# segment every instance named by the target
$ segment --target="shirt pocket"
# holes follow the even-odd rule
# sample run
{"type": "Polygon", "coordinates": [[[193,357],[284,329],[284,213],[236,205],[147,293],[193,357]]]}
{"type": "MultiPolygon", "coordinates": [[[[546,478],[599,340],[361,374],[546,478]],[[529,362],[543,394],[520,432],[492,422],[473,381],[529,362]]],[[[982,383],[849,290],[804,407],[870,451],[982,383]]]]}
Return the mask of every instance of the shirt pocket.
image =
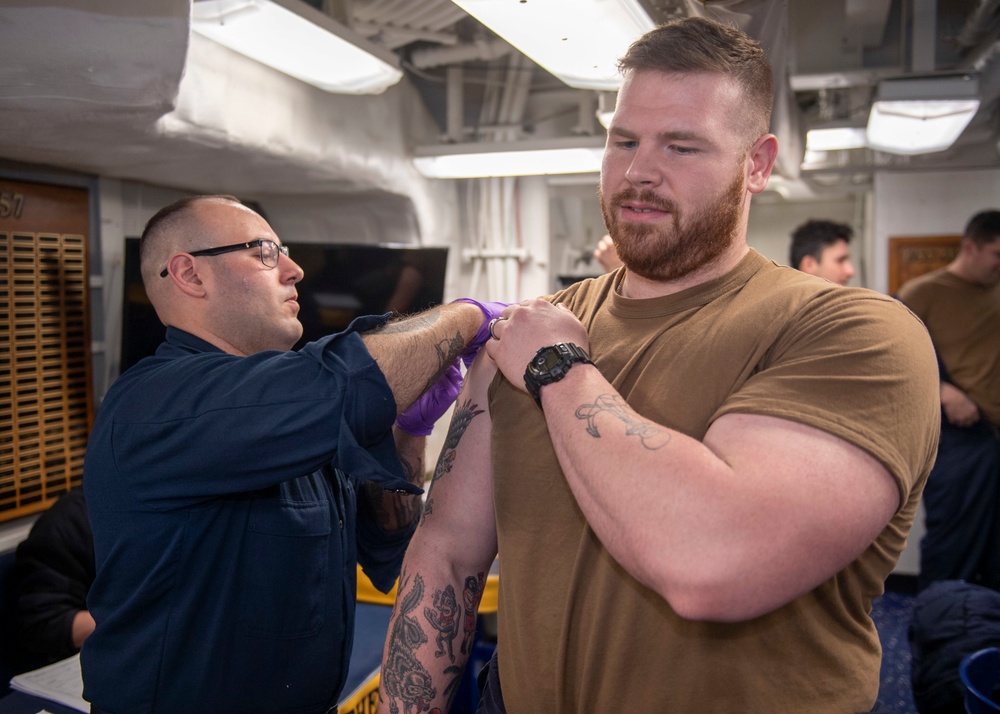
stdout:
{"type": "Polygon", "coordinates": [[[241,625],[249,636],[283,639],[315,636],[324,625],[331,555],[331,521],[330,504],[326,502],[294,502],[278,499],[260,499],[253,504],[247,529],[244,568],[247,575],[242,596],[241,625]]]}

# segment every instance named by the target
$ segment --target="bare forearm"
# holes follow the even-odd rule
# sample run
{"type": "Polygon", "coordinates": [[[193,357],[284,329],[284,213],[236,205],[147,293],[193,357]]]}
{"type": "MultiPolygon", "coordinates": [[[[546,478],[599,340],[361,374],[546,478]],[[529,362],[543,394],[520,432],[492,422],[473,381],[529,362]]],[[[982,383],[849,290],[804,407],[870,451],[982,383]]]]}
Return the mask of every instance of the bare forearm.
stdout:
{"type": "Polygon", "coordinates": [[[486,576],[484,571],[461,574],[456,572],[444,573],[435,568],[424,569],[419,567],[412,570],[404,567],[384,653],[379,694],[379,712],[438,709],[443,712],[449,711],[461,681],[474,638],[476,618],[486,576]]]}
{"type": "Polygon", "coordinates": [[[733,519],[716,519],[711,511],[725,507],[718,496],[726,494],[725,482],[731,470],[700,442],[640,417],[592,367],[574,367],[562,382],[542,388],[544,410],[553,445],[567,482],[593,530],[614,558],[639,581],[670,599],[671,589],[663,587],[663,581],[679,581],[677,563],[693,560],[695,551],[706,559],[700,566],[706,574],[718,566],[718,541],[732,541],[732,528],[740,529],[733,519]],[[697,532],[696,542],[677,536],[697,532]],[[717,522],[728,522],[724,527],[712,529],[717,522]],[[698,478],[685,478],[698,472],[698,478]]]}
{"type": "Polygon", "coordinates": [[[379,365],[396,399],[398,412],[402,412],[430,387],[459,356],[478,331],[484,319],[482,311],[473,304],[456,302],[412,316],[390,321],[378,330],[364,334],[362,338],[369,352],[379,365]]]}
{"type": "Polygon", "coordinates": [[[899,504],[898,488],[886,468],[865,451],[819,429],[773,417],[731,413],[716,420],[701,441],[643,418],[628,406],[593,368],[573,368],[564,381],[542,389],[543,403],[553,443],[568,482],[589,523],[616,560],[638,580],[663,596],[680,615],[694,619],[740,621],[771,611],[833,576],[868,547],[890,520],[899,504]],[[817,497],[817,484],[822,484],[822,498],[817,497]]]}
{"type": "Polygon", "coordinates": [[[72,641],[75,648],[80,649],[84,641],[94,630],[96,626],[93,618],[89,611],[83,609],[75,615],[72,626],[72,641]]]}
{"type": "Polygon", "coordinates": [[[966,427],[971,426],[977,422],[981,416],[977,405],[967,394],[949,382],[942,382],[940,386],[940,401],[946,417],[949,422],[957,426],[966,427]]]}

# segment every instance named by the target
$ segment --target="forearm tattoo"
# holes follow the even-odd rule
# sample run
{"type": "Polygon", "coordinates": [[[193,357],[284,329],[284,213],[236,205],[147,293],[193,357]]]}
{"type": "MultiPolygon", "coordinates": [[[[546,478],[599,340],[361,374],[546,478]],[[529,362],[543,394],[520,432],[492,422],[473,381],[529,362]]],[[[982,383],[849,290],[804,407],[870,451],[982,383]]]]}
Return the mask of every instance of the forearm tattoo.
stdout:
{"type": "Polygon", "coordinates": [[[409,482],[417,484],[421,483],[424,466],[423,450],[410,450],[413,452],[406,456],[400,455],[400,462],[405,475],[409,482]]]}
{"type": "MultiPolygon", "coordinates": [[[[428,636],[414,613],[424,599],[424,580],[419,574],[413,576],[411,588],[409,574],[404,571],[400,585],[395,618],[391,626],[388,657],[382,670],[379,697],[388,700],[391,714],[428,711],[438,692],[433,677],[417,657],[418,649],[429,642],[428,636]]],[[[476,617],[485,579],[484,572],[466,577],[463,592],[463,611],[459,610],[458,601],[453,587],[450,583],[434,592],[430,603],[425,603],[423,609],[424,620],[436,631],[433,654],[435,658],[447,657],[450,664],[442,671],[445,679],[442,695],[448,710],[460,684],[465,664],[455,664],[454,640],[462,632],[461,653],[466,656],[470,651],[475,632],[476,617]]]]}
{"type": "Polygon", "coordinates": [[[412,706],[419,712],[426,711],[437,693],[433,686],[431,675],[415,656],[417,647],[429,641],[418,620],[410,614],[417,608],[423,596],[424,588],[422,576],[415,575],[412,587],[404,594],[404,590],[409,584],[405,571],[398,590],[402,596],[397,602],[396,618],[393,622],[390,632],[390,645],[386,662],[382,670],[379,697],[389,699],[391,714],[398,714],[402,705],[405,712],[413,711],[412,706]]]}
{"type": "MultiPolygon", "coordinates": [[[[419,495],[387,492],[380,484],[368,481],[364,483],[364,491],[371,503],[379,523],[388,530],[399,530],[416,522],[421,514],[421,499],[419,495]]],[[[418,485],[423,481],[423,455],[415,451],[408,456],[400,455],[400,463],[408,481],[418,485]]]]}
{"type": "MultiPolygon", "coordinates": [[[[426,331],[434,326],[441,318],[438,310],[429,310],[413,315],[391,320],[373,331],[373,334],[414,334],[426,331]]],[[[426,392],[440,377],[444,373],[445,369],[455,362],[467,346],[459,330],[453,336],[444,338],[433,345],[436,353],[438,364],[434,374],[429,378],[421,393],[426,392]]]]}
{"type": "Polygon", "coordinates": [[[463,626],[463,639],[461,649],[462,654],[468,654],[471,650],[475,634],[477,612],[482,595],[485,581],[485,573],[481,572],[474,576],[468,576],[465,580],[463,590],[464,617],[463,626]]]}
{"type": "Polygon", "coordinates": [[[454,588],[449,584],[442,590],[436,591],[433,598],[433,607],[425,607],[423,611],[427,621],[437,632],[435,640],[436,646],[435,657],[448,656],[450,662],[454,663],[455,659],[453,648],[453,643],[458,631],[459,619],[459,611],[454,588]]]}
{"type": "Polygon", "coordinates": [[[485,411],[468,399],[455,407],[452,419],[433,475],[432,484],[451,471],[456,455],[456,451],[460,441],[474,418],[485,411]]]}
{"type": "Polygon", "coordinates": [[[381,485],[374,482],[365,482],[363,486],[364,491],[372,505],[378,523],[384,528],[389,531],[399,530],[415,523],[421,517],[421,500],[419,495],[403,493],[391,493],[385,490],[381,485]]]}
{"type": "Polygon", "coordinates": [[[460,333],[456,333],[453,337],[442,340],[433,346],[438,358],[438,366],[434,374],[428,381],[421,393],[423,393],[430,389],[440,378],[444,374],[446,369],[450,366],[458,359],[465,347],[465,343],[460,333]]]}
{"type": "Polygon", "coordinates": [[[668,432],[653,423],[639,419],[620,396],[615,394],[600,395],[594,403],[581,405],[575,412],[576,417],[587,422],[586,431],[595,438],[601,437],[596,421],[597,416],[603,413],[607,413],[625,424],[627,436],[638,436],[644,448],[648,450],[657,450],[669,443],[671,436],[668,432]]]}
{"type": "Polygon", "coordinates": [[[456,332],[452,337],[442,340],[435,346],[442,369],[449,366],[455,362],[465,349],[466,344],[460,332],[456,332]]]}

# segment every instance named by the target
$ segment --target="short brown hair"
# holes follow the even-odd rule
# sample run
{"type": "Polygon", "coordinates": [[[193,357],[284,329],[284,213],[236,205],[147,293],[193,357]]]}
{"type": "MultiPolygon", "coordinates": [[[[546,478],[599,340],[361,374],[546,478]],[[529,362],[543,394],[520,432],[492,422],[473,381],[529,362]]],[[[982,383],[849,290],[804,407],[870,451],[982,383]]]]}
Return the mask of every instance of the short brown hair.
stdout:
{"type": "Polygon", "coordinates": [[[747,100],[746,119],[743,129],[748,134],[749,144],[769,131],[774,92],[772,71],[762,46],[737,27],[700,17],[691,17],[666,23],[648,32],[632,44],[618,63],[621,72],[650,70],[670,73],[713,72],[732,77],[747,100]]]}
{"type": "Polygon", "coordinates": [[[979,246],[990,244],[1000,238],[1000,211],[991,209],[980,212],[973,216],[968,222],[964,230],[964,237],[979,246]]]}

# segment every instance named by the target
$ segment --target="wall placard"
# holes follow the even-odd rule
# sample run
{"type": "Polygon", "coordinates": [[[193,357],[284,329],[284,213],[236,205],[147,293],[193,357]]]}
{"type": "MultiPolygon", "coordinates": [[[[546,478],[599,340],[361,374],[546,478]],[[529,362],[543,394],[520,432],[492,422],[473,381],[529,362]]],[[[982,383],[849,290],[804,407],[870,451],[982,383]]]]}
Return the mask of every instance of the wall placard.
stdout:
{"type": "Polygon", "coordinates": [[[889,294],[895,294],[901,286],[911,279],[928,272],[943,267],[949,263],[958,255],[961,239],[961,235],[941,235],[937,236],[913,236],[893,237],[889,238],[889,277],[888,282],[889,294]]]}

